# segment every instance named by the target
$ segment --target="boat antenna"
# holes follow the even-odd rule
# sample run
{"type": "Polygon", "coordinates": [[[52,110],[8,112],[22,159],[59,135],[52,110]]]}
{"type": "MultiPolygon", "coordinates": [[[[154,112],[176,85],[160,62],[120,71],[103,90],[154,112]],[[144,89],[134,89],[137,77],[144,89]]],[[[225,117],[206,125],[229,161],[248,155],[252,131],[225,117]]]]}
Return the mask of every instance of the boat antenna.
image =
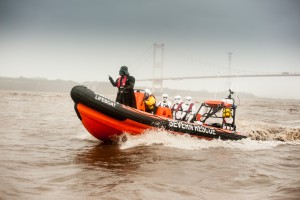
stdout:
{"type": "MultiPolygon", "coordinates": [[[[238,105],[240,105],[240,99],[238,95],[238,87],[236,87],[236,98],[238,99],[239,103],[238,105]]],[[[239,72],[237,72],[236,77],[236,82],[239,82],[239,72]]],[[[235,84],[238,85],[240,84],[235,84]]]]}
{"type": "Polygon", "coordinates": [[[232,99],[231,95],[235,93],[230,89],[229,88],[229,92],[228,99],[232,99]]]}

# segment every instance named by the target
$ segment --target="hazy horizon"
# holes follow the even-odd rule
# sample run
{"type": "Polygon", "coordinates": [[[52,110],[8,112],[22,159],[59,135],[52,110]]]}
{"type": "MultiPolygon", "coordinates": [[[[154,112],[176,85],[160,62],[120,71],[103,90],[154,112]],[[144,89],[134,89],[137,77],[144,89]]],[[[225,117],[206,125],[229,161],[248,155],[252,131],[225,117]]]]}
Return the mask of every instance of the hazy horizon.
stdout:
{"type": "MultiPolygon", "coordinates": [[[[211,75],[226,75],[228,71],[228,52],[232,52],[231,67],[231,74],[238,75],[232,81],[232,88],[236,90],[251,93],[257,96],[276,98],[300,98],[300,94],[296,88],[300,83],[300,77],[248,78],[237,78],[239,74],[284,73],[300,73],[300,1],[292,0],[255,0],[249,1],[245,0],[211,1],[193,0],[183,1],[175,0],[149,1],[137,0],[119,1],[115,0],[105,1],[56,0],[50,1],[26,0],[28,1],[9,0],[11,1],[0,1],[0,76],[13,77],[40,77],[50,79],[72,80],[77,82],[94,81],[108,81],[108,74],[117,79],[120,66],[125,65],[129,67],[129,72],[137,79],[151,78],[153,71],[153,43],[164,44],[164,60],[163,77],[169,77],[211,75]]],[[[199,80],[165,81],[164,86],[170,88],[195,90],[194,88],[204,89],[211,92],[226,90],[228,79],[205,79],[199,80]]]]}

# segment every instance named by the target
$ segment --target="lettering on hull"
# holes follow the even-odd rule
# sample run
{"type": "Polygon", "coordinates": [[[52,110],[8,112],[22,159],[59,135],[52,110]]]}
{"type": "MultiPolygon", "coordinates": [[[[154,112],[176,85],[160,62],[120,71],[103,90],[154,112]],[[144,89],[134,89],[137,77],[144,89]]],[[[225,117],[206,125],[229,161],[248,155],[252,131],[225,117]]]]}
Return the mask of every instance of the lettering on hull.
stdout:
{"type": "Polygon", "coordinates": [[[178,128],[184,130],[193,131],[201,133],[211,134],[212,135],[216,135],[216,134],[215,130],[204,126],[200,125],[191,124],[178,121],[169,121],[169,127],[174,128],[178,128]]]}
{"type": "Polygon", "coordinates": [[[115,107],[116,106],[116,102],[112,101],[105,97],[104,97],[97,93],[95,93],[95,99],[102,102],[103,103],[104,103],[110,106],[115,107]]]}

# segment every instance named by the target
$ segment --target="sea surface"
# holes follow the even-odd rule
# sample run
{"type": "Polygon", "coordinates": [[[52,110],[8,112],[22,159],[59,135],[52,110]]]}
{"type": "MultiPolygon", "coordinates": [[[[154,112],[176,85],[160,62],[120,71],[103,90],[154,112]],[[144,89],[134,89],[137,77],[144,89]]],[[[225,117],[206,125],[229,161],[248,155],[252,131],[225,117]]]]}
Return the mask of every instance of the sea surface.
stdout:
{"type": "Polygon", "coordinates": [[[237,112],[237,121],[238,131],[250,137],[240,141],[200,140],[184,135],[172,135],[162,131],[153,132],[149,131],[139,136],[128,136],[127,142],[111,145],[106,145],[95,139],[87,132],[76,115],[73,103],[69,94],[10,91],[0,91],[0,199],[6,200],[13,199],[49,199],[80,200],[84,199],[133,200],[154,199],[199,200],[234,200],[238,199],[261,200],[300,200],[300,100],[266,100],[260,99],[254,100],[240,99],[237,112]]]}

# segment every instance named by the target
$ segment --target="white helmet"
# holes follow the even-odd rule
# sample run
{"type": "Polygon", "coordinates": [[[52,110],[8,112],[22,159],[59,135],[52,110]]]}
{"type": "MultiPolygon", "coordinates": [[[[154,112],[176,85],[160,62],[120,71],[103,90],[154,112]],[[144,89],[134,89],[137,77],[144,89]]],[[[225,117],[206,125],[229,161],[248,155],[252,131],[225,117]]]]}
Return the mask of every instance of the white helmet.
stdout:
{"type": "Polygon", "coordinates": [[[192,103],[192,97],[191,96],[187,96],[185,99],[185,103],[188,104],[192,103]]]}
{"type": "Polygon", "coordinates": [[[162,98],[168,98],[168,94],[162,94],[162,98]]]}
{"type": "Polygon", "coordinates": [[[192,97],[190,96],[188,96],[184,99],[189,100],[191,101],[192,99],[192,97]]]}
{"type": "Polygon", "coordinates": [[[150,89],[146,89],[144,90],[146,94],[151,95],[152,94],[150,89]]]}
{"type": "Polygon", "coordinates": [[[163,102],[167,102],[168,96],[167,94],[162,94],[162,96],[163,102]]]}
{"type": "Polygon", "coordinates": [[[179,104],[181,101],[181,96],[180,95],[176,95],[174,99],[175,101],[175,103],[179,104]]]}

